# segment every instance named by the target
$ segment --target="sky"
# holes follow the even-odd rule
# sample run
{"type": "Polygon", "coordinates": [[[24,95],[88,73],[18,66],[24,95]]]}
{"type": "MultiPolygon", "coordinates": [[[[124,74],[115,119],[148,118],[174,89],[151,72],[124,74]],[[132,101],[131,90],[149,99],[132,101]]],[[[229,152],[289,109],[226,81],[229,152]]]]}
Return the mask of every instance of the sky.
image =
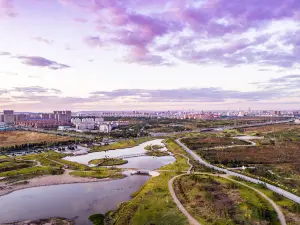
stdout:
{"type": "Polygon", "coordinates": [[[13,109],[17,111],[48,111],[68,109],[75,111],[108,110],[229,110],[246,109],[295,110],[300,108],[300,0],[150,0],[0,0],[0,112],[4,109],[13,109]]]}

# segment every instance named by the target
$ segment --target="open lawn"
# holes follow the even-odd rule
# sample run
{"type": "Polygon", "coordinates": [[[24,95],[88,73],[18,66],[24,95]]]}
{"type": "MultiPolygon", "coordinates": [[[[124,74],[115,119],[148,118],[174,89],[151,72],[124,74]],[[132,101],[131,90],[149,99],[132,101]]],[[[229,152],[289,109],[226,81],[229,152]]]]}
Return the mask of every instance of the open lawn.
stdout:
{"type": "Polygon", "coordinates": [[[175,180],[174,185],[175,191],[178,198],[192,216],[198,220],[203,225],[213,224],[217,225],[230,224],[254,224],[252,225],[278,224],[277,215],[275,211],[269,203],[258,194],[252,190],[248,188],[227,180],[223,178],[204,175],[197,175],[189,175],[183,176],[175,180]]]}
{"type": "Polygon", "coordinates": [[[45,142],[49,143],[56,142],[73,140],[73,138],[65,136],[60,136],[35,132],[25,131],[9,131],[7,132],[0,132],[0,147],[6,147],[31,143],[40,143],[45,142]]]}

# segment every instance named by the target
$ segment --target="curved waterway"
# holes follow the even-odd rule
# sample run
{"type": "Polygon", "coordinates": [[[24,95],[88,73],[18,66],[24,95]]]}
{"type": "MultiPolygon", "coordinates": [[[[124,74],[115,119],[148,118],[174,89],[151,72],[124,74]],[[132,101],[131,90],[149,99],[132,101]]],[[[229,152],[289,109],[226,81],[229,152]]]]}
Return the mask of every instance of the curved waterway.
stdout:
{"type": "MultiPolygon", "coordinates": [[[[141,154],[146,153],[145,147],[149,145],[165,145],[162,143],[163,139],[155,139],[157,140],[148,141],[141,144],[135,147],[122,149],[106,151],[91,153],[85,155],[64,157],[66,158],[63,159],[79,163],[88,165],[88,161],[95,159],[99,159],[107,157],[120,157],[126,155],[137,154],[141,154]]],[[[142,157],[125,158],[129,162],[121,166],[116,167],[123,168],[134,168],[139,169],[154,170],[159,168],[162,166],[175,162],[175,158],[171,156],[158,157],[146,156],[140,156],[142,157]]],[[[164,148],[160,150],[167,150],[164,146],[164,148]]]]}
{"type": "MultiPolygon", "coordinates": [[[[70,219],[75,219],[76,224],[82,225],[87,224],[92,224],[87,218],[92,214],[99,213],[104,214],[109,211],[117,208],[120,203],[131,199],[131,194],[137,191],[149,178],[149,176],[145,176],[133,175],[120,180],[106,181],[102,181],[94,183],[85,183],[47,186],[31,188],[16,191],[7,195],[0,197],[0,224],[11,222],[40,219],[54,217],[62,217],[70,219]]],[[[136,147],[102,152],[91,153],[86,155],[66,157],[65,159],[87,165],[90,160],[107,157],[118,157],[124,155],[137,154],[146,152],[144,148],[148,145],[162,145],[162,139],[155,140],[146,142],[136,147]]],[[[132,168],[152,170],[159,168],[175,161],[174,157],[170,156],[160,157],[143,156],[134,158],[128,158],[128,163],[118,167],[125,168],[132,168]]]]}

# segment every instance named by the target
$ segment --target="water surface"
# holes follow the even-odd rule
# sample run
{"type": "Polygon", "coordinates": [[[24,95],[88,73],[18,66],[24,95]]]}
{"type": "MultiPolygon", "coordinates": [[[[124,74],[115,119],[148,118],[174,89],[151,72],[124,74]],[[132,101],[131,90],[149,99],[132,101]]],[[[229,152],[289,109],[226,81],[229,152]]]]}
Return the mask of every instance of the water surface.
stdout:
{"type": "Polygon", "coordinates": [[[71,219],[71,218],[79,217],[75,219],[76,224],[91,224],[88,219],[91,214],[100,213],[104,214],[108,211],[116,208],[122,202],[130,200],[131,194],[139,189],[149,178],[148,176],[139,176],[130,176],[120,180],[93,183],[73,184],[40,187],[32,188],[16,191],[10,194],[0,197],[0,224],[10,222],[40,219],[54,217],[62,217],[71,219]]]}

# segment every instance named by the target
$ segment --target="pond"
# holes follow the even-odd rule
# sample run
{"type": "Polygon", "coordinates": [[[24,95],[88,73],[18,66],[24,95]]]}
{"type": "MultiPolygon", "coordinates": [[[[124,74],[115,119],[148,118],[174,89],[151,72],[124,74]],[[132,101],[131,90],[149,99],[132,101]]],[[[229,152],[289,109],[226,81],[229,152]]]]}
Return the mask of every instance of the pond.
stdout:
{"type": "Polygon", "coordinates": [[[119,180],[91,183],[71,184],[41,187],[25,189],[13,192],[13,193],[0,197],[0,224],[9,222],[40,219],[54,217],[62,217],[70,219],[75,218],[76,224],[93,224],[87,219],[91,214],[100,213],[104,214],[110,210],[116,209],[118,205],[122,202],[130,200],[131,194],[138,190],[149,178],[148,176],[141,176],[135,175],[119,180]]]}
{"type": "MultiPolygon", "coordinates": [[[[75,162],[88,165],[89,160],[104,158],[107,157],[118,157],[126,155],[137,154],[141,154],[146,153],[145,147],[149,145],[163,145],[163,139],[155,139],[157,140],[148,141],[137,146],[130,148],[106,151],[91,153],[85,155],[75,156],[69,156],[64,158],[64,159],[75,162]]],[[[139,169],[154,170],[158,168],[167,164],[175,162],[175,158],[171,156],[158,157],[146,156],[139,156],[141,157],[126,158],[128,161],[128,163],[121,166],[116,167],[123,168],[134,168],[139,169]]],[[[167,150],[164,146],[164,148],[160,150],[167,150]]]]}
{"type": "MultiPolygon", "coordinates": [[[[41,219],[53,217],[62,217],[70,219],[75,219],[76,224],[92,224],[87,218],[92,214],[99,213],[104,214],[110,210],[116,209],[118,205],[122,202],[130,200],[131,194],[137,191],[150,177],[138,175],[131,176],[130,171],[126,174],[130,175],[122,180],[105,181],[93,183],[70,184],[51,186],[46,186],[19,190],[4,196],[0,197],[0,224],[10,222],[41,219]]],[[[162,145],[162,139],[155,140],[146,142],[136,147],[102,152],[91,153],[86,155],[66,157],[65,159],[87,165],[90,160],[95,159],[103,158],[107,156],[112,157],[118,157],[124,155],[137,154],[147,152],[144,148],[148,145],[162,145]]],[[[171,156],[158,157],[146,156],[139,156],[141,157],[128,158],[128,163],[117,167],[124,168],[133,168],[151,170],[159,168],[175,161],[175,158],[171,156]]]]}

